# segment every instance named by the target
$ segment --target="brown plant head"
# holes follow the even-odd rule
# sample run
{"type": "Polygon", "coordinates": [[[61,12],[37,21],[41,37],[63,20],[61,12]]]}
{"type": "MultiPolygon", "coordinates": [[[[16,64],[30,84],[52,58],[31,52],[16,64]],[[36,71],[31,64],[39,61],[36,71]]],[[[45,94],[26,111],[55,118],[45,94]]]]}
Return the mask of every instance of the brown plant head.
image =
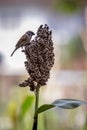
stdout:
{"type": "Polygon", "coordinates": [[[35,87],[36,84],[40,85],[38,86],[46,85],[46,81],[47,83],[49,76],[50,78],[50,71],[54,63],[54,50],[52,38],[52,31],[49,30],[49,27],[46,23],[43,27],[43,25],[39,25],[41,26],[39,27],[35,38],[31,41],[29,45],[26,45],[25,49],[24,50],[25,56],[26,54],[26,58],[27,60],[23,63],[25,63],[25,67],[28,73],[30,78],[29,78],[26,80],[21,84],[18,85],[22,87],[29,86],[30,88],[30,90],[34,91],[35,87]]]}

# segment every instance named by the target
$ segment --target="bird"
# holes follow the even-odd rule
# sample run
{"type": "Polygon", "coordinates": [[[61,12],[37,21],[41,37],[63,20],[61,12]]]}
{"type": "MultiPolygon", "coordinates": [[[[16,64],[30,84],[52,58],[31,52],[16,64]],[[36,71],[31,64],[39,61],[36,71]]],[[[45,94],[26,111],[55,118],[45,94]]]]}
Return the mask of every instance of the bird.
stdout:
{"type": "Polygon", "coordinates": [[[13,56],[14,52],[21,47],[23,48],[23,46],[25,46],[30,43],[30,41],[33,35],[35,35],[35,33],[31,31],[27,31],[24,35],[23,34],[21,38],[20,38],[15,46],[15,48],[13,52],[12,51],[11,56],[13,56]]]}

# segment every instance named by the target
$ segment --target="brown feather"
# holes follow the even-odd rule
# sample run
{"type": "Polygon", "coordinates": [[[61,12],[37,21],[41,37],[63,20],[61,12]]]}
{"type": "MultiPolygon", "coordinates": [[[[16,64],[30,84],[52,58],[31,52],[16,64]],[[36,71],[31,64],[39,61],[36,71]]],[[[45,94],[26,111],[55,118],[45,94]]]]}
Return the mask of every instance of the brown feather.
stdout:
{"type": "Polygon", "coordinates": [[[26,44],[29,44],[32,37],[32,35],[33,35],[35,34],[31,31],[27,31],[24,35],[23,34],[21,38],[20,38],[15,46],[15,48],[11,55],[12,56],[17,49],[21,47],[26,46],[26,44]]]}
{"type": "Polygon", "coordinates": [[[24,45],[25,41],[26,41],[27,35],[24,34],[19,40],[16,45],[15,47],[18,48],[24,45]],[[23,41],[24,41],[24,42],[23,43],[23,41]],[[23,44],[20,44],[21,43],[23,44]]]}
{"type": "Polygon", "coordinates": [[[14,52],[19,48],[15,48],[13,52],[12,51],[11,56],[13,56],[14,52]]]}

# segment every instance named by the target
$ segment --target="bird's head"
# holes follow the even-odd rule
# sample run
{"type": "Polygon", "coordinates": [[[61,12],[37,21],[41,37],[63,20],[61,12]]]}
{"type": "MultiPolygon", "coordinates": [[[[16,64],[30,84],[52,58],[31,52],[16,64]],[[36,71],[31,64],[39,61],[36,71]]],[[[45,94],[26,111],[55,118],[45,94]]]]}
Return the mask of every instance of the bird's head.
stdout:
{"type": "Polygon", "coordinates": [[[31,31],[27,31],[26,34],[30,36],[36,35],[35,34],[35,33],[31,31]]]}

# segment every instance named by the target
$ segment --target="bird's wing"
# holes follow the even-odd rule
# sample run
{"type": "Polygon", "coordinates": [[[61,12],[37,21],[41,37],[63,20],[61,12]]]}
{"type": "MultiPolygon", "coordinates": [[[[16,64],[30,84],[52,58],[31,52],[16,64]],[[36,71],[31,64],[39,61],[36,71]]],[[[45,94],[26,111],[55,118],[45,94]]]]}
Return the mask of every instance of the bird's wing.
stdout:
{"type": "Polygon", "coordinates": [[[15,47],[18,48],[22,46],[23,45],[19,43],[24,43],[26,41],[27,37],[28,36],[24,34],[18,41],[15,47]]]}

